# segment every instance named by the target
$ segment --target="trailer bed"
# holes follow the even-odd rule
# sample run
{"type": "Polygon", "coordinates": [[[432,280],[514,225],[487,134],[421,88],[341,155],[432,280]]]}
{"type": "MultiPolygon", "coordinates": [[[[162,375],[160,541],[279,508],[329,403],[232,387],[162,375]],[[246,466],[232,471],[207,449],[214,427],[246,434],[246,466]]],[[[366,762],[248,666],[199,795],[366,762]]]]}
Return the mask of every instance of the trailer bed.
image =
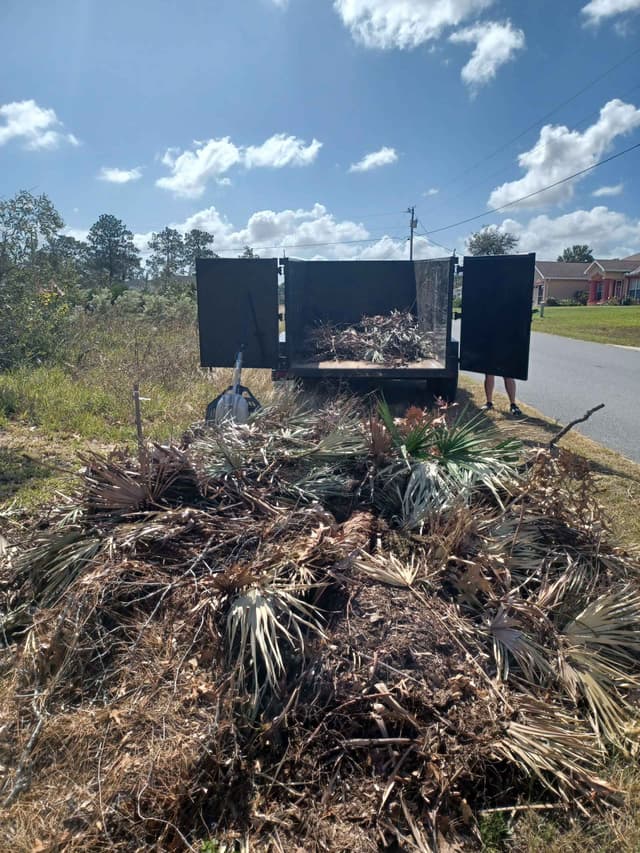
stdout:
{"type": "Polygon", "coordinates": [[[420,378],[438,375],[446,370],[446,366],[444,362],[434,359],[424,359],[402,365],[391,365],[377,364],[363,360],[350,360],[294,361],[289,366],[290,373],[296,376],[305,377],[312,377],[316,375],[321,375],[329,377],[346,377],[357,375],[361,378],[420,378]]]}

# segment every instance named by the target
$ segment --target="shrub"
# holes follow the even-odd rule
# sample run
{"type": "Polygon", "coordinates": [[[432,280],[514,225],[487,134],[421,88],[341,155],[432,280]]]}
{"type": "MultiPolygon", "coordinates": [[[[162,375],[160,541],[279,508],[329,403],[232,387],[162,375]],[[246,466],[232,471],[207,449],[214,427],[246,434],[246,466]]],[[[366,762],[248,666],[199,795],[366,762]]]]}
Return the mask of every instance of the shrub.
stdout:
{"type": "Polygon", "coordinates": [[[559,300],[554,297],[548,297],[546,300],[546,305],[549,307],[555,307],[559,305],[559,300]]]}

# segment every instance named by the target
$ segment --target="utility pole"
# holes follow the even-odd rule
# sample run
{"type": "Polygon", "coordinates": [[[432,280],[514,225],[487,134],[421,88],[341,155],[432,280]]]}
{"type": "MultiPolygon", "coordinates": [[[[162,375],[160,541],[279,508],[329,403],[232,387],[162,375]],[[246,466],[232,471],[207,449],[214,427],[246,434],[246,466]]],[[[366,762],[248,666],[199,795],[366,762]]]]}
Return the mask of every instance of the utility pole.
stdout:
{"type": "Polygon", "coordinates": [[[414,231],[417,226],[418,222],[415,216],[415,206],[412,206],[407,209],[407,211],[410,215],[410,235],[409,239],[410,245],[410,260],[413,260],[413,247],[414,231]]]}

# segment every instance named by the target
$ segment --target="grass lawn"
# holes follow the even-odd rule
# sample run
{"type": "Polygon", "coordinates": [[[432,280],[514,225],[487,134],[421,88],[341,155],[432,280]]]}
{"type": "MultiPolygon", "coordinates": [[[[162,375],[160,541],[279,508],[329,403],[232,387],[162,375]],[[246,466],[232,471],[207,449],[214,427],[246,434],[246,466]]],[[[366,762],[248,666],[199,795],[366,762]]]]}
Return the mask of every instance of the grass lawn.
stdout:
{"type": "Polygon", "coordinates": [[[640,347],[640,306],[608,306],[545,307],[543,319],[535,314],[532,325],[532,331],[549,333],[589,341],[640,347]]]}

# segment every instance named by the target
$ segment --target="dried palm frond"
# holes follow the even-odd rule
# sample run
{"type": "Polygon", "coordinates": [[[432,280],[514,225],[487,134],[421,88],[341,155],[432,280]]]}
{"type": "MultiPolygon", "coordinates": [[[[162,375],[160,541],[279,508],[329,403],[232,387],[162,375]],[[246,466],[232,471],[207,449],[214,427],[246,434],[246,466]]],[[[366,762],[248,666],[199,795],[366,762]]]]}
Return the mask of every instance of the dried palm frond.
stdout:
{"type": "Polygon", "coordinates": [[[304,655],[306,633],[322,635],[321,610],[299,598],[300,588],[273,583],[259,587],[253,587],[233,599],[227,616],[227,632],[233,678],[238,692],[242,694],[248,686],[252,691],[251,714],[257,713],[259,705],[267,693],[278,695],[280,678],[285,671],[285,646],[289,646],[296,660],[304,655]]]}
{"type": "Polygon", "coordinates": [[[309,343],[309,355],[320,360],[363,360],[378,364],[392,364],[397,365],[437,356],[438,347],[435,335],[424,332],[415,316],[409,311],[394,310],[389,315],[363,316],[360,322],[349,326],[321,323],[309,330],[307,338],[309,343]]]}
{"type": "Polygon", "coordinates": [[[554,653],[553,644],[545,646],[524,630],[522,622],[515,613],[510,614],[502,602],[499,608],[488,627],[493,643],[493,648],[498,674],[504,680],[509,679],[510,669],[509,654],[515,659],[526,681],[532,684],[549,681],[553,674],[553,668],[549,657],[554,653]]]}
{"type": "Polygon", "coordinates": [[[518,766],[526,773],[535,776],[547,787],[559,794],[563,799],[568,800],[577,792],[613,792],[613,787],[597,776],[596,771],[602,763],[603,753],[595,736],[584,729],[579,718],[570,714],[563,708],[551,702],[529,698],[520,701],[518,718],[508,723],[503,738],[494,744],[493,749],[496,755],[518,766]]]}
{"type": "Polygon", "coordinates": [[[407,561],[402,560],[392,552],[378,553],[373,554],[361,553],[353,564],[369,578],[377,582],[393,586],[408,588],[421,583],[428,583],[438,572],[430,573],[421,555],[412,554],[407,561]]]}
{"type": "Polygon", "coordinates": [[[627,587],[603,595],[590,603],[563,631],[564,646],[559,672],[562,681],[574,698],[583,697],[590,709],[590,719],[596,734],[619,746],[624,746],[627,732],[637,713],[625,698],[626,691],[640,689],[638,658],[640,651],[640,593],[633,588],[627,587]]]}

